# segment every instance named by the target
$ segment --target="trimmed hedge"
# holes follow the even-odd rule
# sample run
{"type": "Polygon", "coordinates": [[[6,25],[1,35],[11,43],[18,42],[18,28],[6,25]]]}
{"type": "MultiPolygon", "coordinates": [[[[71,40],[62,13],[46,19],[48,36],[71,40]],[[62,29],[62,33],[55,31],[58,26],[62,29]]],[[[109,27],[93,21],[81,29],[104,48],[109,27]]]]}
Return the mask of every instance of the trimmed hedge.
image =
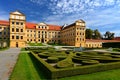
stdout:
{"type": "Polygon", "coordinates": [[[106,43],[103,43],[102,46],[106,48],[112,47],[113,48],[120,48],[120,42],[110,42],[106,43]]]}
{"type": "Polygon", "coordinates": [[[50,56],[48,55],[43,53],[39,53],[38,56],[42,58],[48,58],[50,56]]]}
{"type": "Polygon", "coordinates": [[[59,62],[58,61],[57,67],[58,65],[60,69],[57,69],[53,67],[43,60],[42,58],[38,57],[38,55],[33,53],[31,53],[32,55],[36,60],[38,64],[36,65],[40,66],[41,70],[43,70],[43,73],[44,71],[47,78],[48,76],[48,79],[53,79],[65,77],[77,75],[84,74],[93,73],[95,72],[107,70],[120,68],[120,58],[114,58],[107,56],[98,56],[96,55],[97,56],[90,55],[92,56],[91,58],[98,58],[98,61],[94,60],[88,60],[86,59],[90,59],[84,56],[84,57],[77,58],[73,57],[72,60],[72,61],[68,59],[67,58],[59,62]],[[74,59],[80,61],[84,63],[93,63],[94,65],[78,66],[73,66],[75,65],[71,62],[73,61],[74,63],[74,59]],[[111,63],[102,64],[98,64],[99,61],[107,61],[111,63]],[[65,64],[69,65],[67,68],[65,64]],[[80,60],[80,59],[84,59],[85,60],[80,60]],[[70,65],[69,63],[70,61],[70,65]],[[63,68],[64,67],[66,68],[63,68]]]}
{"type": "Polygon", "coordinates": [[[64,59],[64,60],[58,62],[56,66],[58,68],[64,68],[73,67],[74,66],[73,62],[68,59],[64,59]]]}
{"type": "Polygon", "coordinates": [[[58,62],[59,59],[56,57],[48,57],[47,60],[48,63],[54,63],[58,62]]]}
{"type": "Polygon", "coordinates": [[[96,60],[83,60],[82,63],[84,65],[89,65],[98,64],[100,62],[96,60]]]}

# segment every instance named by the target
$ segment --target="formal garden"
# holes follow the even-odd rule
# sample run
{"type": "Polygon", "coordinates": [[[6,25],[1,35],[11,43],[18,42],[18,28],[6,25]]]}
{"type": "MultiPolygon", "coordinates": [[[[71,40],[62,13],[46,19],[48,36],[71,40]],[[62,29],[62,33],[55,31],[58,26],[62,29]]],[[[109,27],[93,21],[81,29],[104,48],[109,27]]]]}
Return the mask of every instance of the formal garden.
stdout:
{"type": "MultiPolygon", "coordinates": [[[[28,47],[24,49],[31,52],[25,55],[29,55],[31,59],[32,63],[33,61],[34,66],[36,66],[37,70],[36,75],[39,75],[39,78],[41,75],[45,77],[42,79],[63,79],[63,80],[67,77],[72,77],[80,75],[93,73],[101,71],[111,70],[112,69],[116,69],[120,68],[120,53],[116,53],[120,50],[118,48],[113,50],[112,52],[103,52],[87,51],[78,52],[71,49],[69,50],[60,50],[50,47],[45,48],[33,47],[32,48],[28,47]],[[42,73],[39,73],[40,72],[42,73]]],[[[27,66],[31,63],[27,63],[23,65],[25,66],[23,67],[27,66]]],[[[30,71],[28,69],[27,75],[30,71]]],[[[13,74],[16,72],[18,71],[13,71],[13,74]]],[[[13,75],[10,77],[12,78],[13,75]]],[[[21,67],[20,65],[19,67],[21,67]]],[[[70,78],[67,78],[68,79],[70,78]]]]}

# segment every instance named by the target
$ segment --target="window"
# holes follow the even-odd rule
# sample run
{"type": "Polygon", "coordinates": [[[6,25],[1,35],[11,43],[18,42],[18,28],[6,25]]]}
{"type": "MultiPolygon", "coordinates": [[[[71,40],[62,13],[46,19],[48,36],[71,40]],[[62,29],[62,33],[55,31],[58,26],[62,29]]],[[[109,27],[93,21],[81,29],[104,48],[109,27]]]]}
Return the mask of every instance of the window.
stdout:
{"type": "Polygon", "coordinates": [[[14,24],[14,22],[11,23],[14,24]]]}
{"type": "Polygon", "coordinates": [[[19,22],[16,22],[16,25],[19,25],[19,22]]]}
{"type": "Polygon", "coordinates": [[[40,31],[37,32],[40,33],[40,31]]]}
{"type": "Polygon", "coordinates": [[[16,32],[19,32],[19,29],[16,28],[16,32]]]}
{"type": "Polygon", "coordinates": [[[29,41],[29,39],[26,40],[29,41]]]}
{"type": "Polygon", "coordinates": [[[12,36],[12,39],[14,39],[14,36],[12,36]]]}
{"type": "Polygon", "coordinates": [[[21,39],[23,39],[23,36],[21,36],[21,39]]]}
{"type": "Polygon", "coordinates": [[[40,38],[40,35],[38,35],[38,38],[40,38]]]}
{"type": "Polygon", "coordinates": [[[21,29],[21,32],[23,32],[23,29],[21,29]]]}
{"type": "Polygon", "coordinates": [[[0,27],[1,30],[3,28],[1,27],[0,27]]]}
{"type": "Polygon", "coordinates": [[[19,36],[16,36],[16,39],[19,39],[19,36]]]}
{"type": "Polygon", "coordinates": [[[29,32],[29,30],[26,31],[29,32]]]}
{"type": "Polygon", "coordinates": [[[12,28],[12,32],[14,32],[14,28],[12,28]]]}
{"type": "Polygon", "coordinates": [[[23,25],[23,23],[20,24],[23,25]]]}

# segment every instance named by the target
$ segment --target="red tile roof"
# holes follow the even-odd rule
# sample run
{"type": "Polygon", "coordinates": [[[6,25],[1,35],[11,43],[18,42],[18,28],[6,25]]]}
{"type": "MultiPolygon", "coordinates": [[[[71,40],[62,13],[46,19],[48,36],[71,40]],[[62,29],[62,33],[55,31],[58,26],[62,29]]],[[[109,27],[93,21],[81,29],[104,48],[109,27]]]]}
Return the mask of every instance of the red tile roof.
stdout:
{"type": "MultiPolygon", "coordinates": [[[[48,24],[47,25],[49,26],[49,30],[57,30],[57,31],[61,30],[61,26],[54,25],[48,24]]],[[[36,27],[36,23],[26,22],[26,28],[29,29],[35,29],[36,27]]],[[[4,25],[9,26],[9,21],[4,20],[0,20],[0,25],[4,25]]]]}
{"type": "Polygon", "coordinates": [[[9,21],[4,20],[0,20],[0,25],[10,26],[9,25],[9,21]]]}
{"type": "Polygon", "coordinates": [[[86,39],[86,42],[104,42],[102,43],[107,42],[120,42],[120,40],[100,40],[90,39],[86,39]]]}
{"type": "Polygon", "coordinates": [[[49,28],[49,30],[57,30],[57,31],[61,30],[61,26],[54,25],[48,24],[49,28]]]}
{"type": "Polygon", "coordinates": [[[120,37],[115,37],[114,40],[120,40],[120,37]]]}
{"type": "Polygon", "coordinates": [[[35,29],[36,28],[36,24],[34,23],[26,22],[26,28],[29,29],[35,29]]]}

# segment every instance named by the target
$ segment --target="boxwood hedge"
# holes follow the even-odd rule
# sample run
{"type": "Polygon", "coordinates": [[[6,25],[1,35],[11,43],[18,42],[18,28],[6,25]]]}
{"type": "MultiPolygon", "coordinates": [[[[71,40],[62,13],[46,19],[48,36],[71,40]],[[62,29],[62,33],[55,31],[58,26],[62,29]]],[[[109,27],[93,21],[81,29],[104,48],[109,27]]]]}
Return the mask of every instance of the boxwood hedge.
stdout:
{"type": "MultiPolygon", "coordinates": [[[[96,54],[96,57],[94,55],[94,59],[95,58],[98,58],[97,62],[96,60],[87,60],[89,61],[80,60],[79,58],[73,57],[72,59],[80,61],[84,63],[93,63],[94,65],[78,66],[73,66],[72,62],[70,65],[70,67],[64,68],[56,68],[50,65],[36,54],[35,55],[32,51],[31,54],[36,60],[38,64],[36,65],[40,66],[41,70],[43,70],[43,72],[45,72],[46,77],[49,79],[53,79],[65,77],[77,75],[84,74],[93,73],[95,72],[107,70],[120,68],[120,59],[118,58],[114,58],[106,56],[102,57],[104,56],[97,56],[96,54]],[[105,62],[104,61],[110,62],[111,63],[100,64],[102,63],[98,64],[100,60],[101,63],[101,61],[105,62]],[[71,67],[72,66],[74,67],[71,67]]],[[[58,66],[61,66],[61,63],[59,63],[58,66]]],[[[67,62],[63,63],[65,62],[62,63],[65,64],[69,62],[67,62]]],[[[65,61],[65,59],[63,60],[60,62],[65,61]]],[[[64,66],[63,64],[62,67],[64,66]]]]}

